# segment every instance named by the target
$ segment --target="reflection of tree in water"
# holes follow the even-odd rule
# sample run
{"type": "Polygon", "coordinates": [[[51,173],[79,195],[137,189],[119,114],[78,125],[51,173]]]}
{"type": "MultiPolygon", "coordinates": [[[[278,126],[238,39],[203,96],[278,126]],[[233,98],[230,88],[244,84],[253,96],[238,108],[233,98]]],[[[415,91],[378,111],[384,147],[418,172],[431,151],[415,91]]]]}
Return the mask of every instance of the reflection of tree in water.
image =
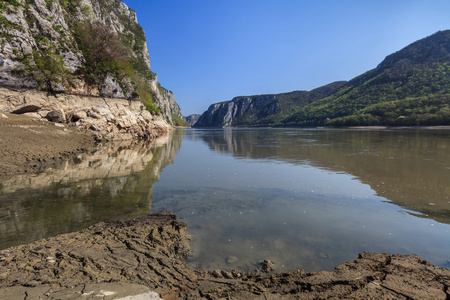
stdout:
{"type": "Polygon", "coordinates": [[[132,142],[104,145],[91,153],[87,154],[82,154],[56,167],[45,170],[41,174],[29,175],[21,175],[0,179],[0,249],[63,233],[79,230],[91,225],[102,221],[123,220],[135,218],[151,213],[152,196],[154,183],[158,181],[161,170],[168,164],[174,160],[176,153],[181,146],[182,135],[162,137],[152,142],[132,142]]]}
{"type": "Polygon", "coordinates": [[[305,164],[336,172],[345,172],[357,177],[360,181],[371,186],[379,195],[406,209],[419,212],[440,222],[450,223],[450,188],[448,180],[450,176],[450,131],[425,130],[307,130],[285,129],[228,129],[204,131],[201,137],[213,151],[228,152],[239,158],[277,160],[295,164],[305,164]]]}

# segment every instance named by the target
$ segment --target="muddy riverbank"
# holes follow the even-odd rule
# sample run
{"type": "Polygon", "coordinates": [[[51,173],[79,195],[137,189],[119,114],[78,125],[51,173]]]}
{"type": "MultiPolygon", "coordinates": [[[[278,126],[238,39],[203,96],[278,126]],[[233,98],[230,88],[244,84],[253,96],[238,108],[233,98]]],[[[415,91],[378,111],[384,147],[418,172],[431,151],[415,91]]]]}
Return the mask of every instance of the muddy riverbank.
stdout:
{"type": "Polygon", "coordinates": [[[0,113],[0,175],[8,175],[35,171],[40,167],[68,157],[77,153],[86,151],[94,147],[95,143],[94,135],[90,131],[82,130],[73,126],[34,119],[26,116],[4,113],[0,113]]]}
{"type": "Polygon", "coordinates": [[[63,235],[0,251],[0,293],[10,299],[68,299],[105,297],[102,299],[121,299],[135,295],[167,299],[352,299],[448,299],[450,295],[450,270],[436,267],[414,255],[398,255],[363,253],[354,261],[338,265],[333,272],[306,273],[301,270],[284,273],[267,273],[261,272],[247,273],[236,270],[232,271],[216,270],[212,271],[192,270],[183,260],[190,254],[190,236],[185,224],[177,220],[175,215],[169,212],[162,212],[127,222],[100,223],[82,231],[63,235]]]}

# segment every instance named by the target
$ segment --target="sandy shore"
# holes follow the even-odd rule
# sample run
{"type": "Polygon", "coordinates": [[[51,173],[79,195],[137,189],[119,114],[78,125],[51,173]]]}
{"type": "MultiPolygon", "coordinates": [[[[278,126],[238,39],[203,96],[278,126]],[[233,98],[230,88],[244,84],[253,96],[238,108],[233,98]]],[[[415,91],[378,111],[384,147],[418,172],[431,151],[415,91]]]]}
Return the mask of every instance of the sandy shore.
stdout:
{"type": "Polygon", "coordinates": [[[8,175],[27,172],[33,172],[43,165],[52,163],[57,160],[62,159],[79,152],[85,151],[91,148],[96,144],[92,132],[80,131],[76,128],[68,125],[59,124],[33,119],[29,117],[19,115],[0,113],[0,175],[8,175]]]}

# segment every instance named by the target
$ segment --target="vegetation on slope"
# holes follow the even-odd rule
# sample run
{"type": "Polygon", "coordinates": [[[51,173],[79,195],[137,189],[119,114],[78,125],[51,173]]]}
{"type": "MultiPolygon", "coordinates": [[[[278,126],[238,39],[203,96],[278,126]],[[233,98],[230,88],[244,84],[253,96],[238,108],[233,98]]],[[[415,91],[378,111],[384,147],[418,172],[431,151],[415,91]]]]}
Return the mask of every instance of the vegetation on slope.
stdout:
{"type": "Polygon", "coordinates": [[[295,91],[287,93],[277,94],[276,97],[278,101],[280,108],[280,112],[276,114],[270,115],[262,119],[256,121],[249,125],[258,126],[275,126],[281,124],[282,120],[301,110],[312,103],[329,95],[336,91],[346,83],[345,81],[337,81],[310,91],[295,91]]]}
{"type": "Polygon", "coordinates": [[[372,105],[357,112],[356,114],[330,120],[325,123],[328,126],[374,126],[378,125],[401,126],[432,125],[450,125],[450,95],[432,95],[427,97],[409,98],[372,105]]]}
{"type": "MultiPolygon", "coordinates": [[[[366,115],[364,123],[369,123],[367,114],[372,110],[360,111],[370,106],[380,103],[404,100],[408,98],[421,98],[414,101],[410,99],[407,105],[412,111],[420,108],[413,105],[425,105],[434,99],[431,95],[450,94],[450,30],[438,32],[438,33],[414,43],[399,51],[389,56],[376,68],[352,80],[331,96],[316,101],[304,107],[292,115],[281,121],[283,125],[310,126],[342,124],[343,118],[331,123],[328,119],[339,118],[355,114],[359,116],[366,115]]],[[[385,121],[392,123],[392,119],[372,116],[373,120],[378,119],[381,125],[385,121]]],[[[427,116],[418,123],[428,120],[434,124],[439,118],[432,120],[427,116]]],[[[380,105],[376,109],[392,109],[389,105],[380,105]]],[[[443,105],[449,103],[447,97],[441,97],[443,105]]],[[[346,118],[346,124],[356,117],[346,118]]],[[[412,116],[410,124],[417,124],[412,116]]]]}
{"type": "Polygon", "coordinates": [[[186,120],[181,118],[174,114],[172,114],[172,118],[174,122],[175,127],[176,126],[185,127],[190,127],[190,125],[186,120]]]}
{"type": "MultiPolygon", "coordinates": [[[[100,87],[109,73],[119,84],[125,97],[130,98],[140,98],[149,111],[157,114],[161,113],[154,99],[155,94],[149,81],[156,79],[156,75],[151,71],[145,58],[148,53],[145,45],[146,41],[144,30],[134,19],[117,9],[118,1],[98,0],[99,14],[106,19],[111,17],[113,12],[123,30],[115,31],[111,25],[107,25],[96,17],[90,6],[83,4],[83,0],[45,0],[45,5],[52,16],[45,19],[41,19],[45,14],[37,14],[38,9],[33,0],[26,0],[22,2],[7,0],[0,3],[0,11],[9,14],[21,9],[29,28],[33,34],[34,43],[32,53],[27,53],[15,50],[15,59],[23,65],[15,70],[14,74],[34,78],[41,89],[53,93],[75,89],[77,81],[84,80],[92,90],[100,87]],[[64,62],[64,54],[69,52],[78,54],[80,50],[83,56],[82,65],[73,73],[64,62]],[[57,15],[62,12],[61,16],[57,15]]],[[[23,26],[7,20],[3,15],[0,16],[2,45],[6,41],[11,42],[16,34],[11,34],[12,29],[25,34],[23,26]]]]}

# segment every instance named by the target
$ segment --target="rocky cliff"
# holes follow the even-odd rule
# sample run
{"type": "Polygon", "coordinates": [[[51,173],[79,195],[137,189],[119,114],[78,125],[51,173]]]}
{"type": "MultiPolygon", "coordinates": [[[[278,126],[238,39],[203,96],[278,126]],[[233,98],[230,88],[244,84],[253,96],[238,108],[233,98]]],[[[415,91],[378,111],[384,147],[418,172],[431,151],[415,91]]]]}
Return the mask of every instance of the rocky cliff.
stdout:
{"type": "Polygon", "coordinates": [[[310,91],[295,91],[288,93],[236,97],[229,101],[213,104],[200,117],[193,127],[224,127],[247,126],[269,126],[273,125],[286,114],[290,114],[302,107],[331,94],[347,82],[342,81],[338,81],[310,91]]]}
{"type": "Polygon", "coordinates": [[[201,116],[200,114],[193,114],[191,115],[190,115],[186,117],[185,118],[187,122],[188,122],[190,126],[194,126],[197,122],[201,116]]]}
{"type": "MultiPolygon", "coordinates": [[[[144,31],[137,21],[136,13],[119,0],[76,0],[72,1],[62,0],[12,0],[0,2],[0,87],[20,91],[32,89],[46,92],[49,96],[74,95],[81,97],[96,97],[105,99],[107,104],[113,99],[122,99],[124,103],[131,102],[142,103],[138,111],[146,109],[154,115],[159,115],[170,124],[174,124],[175,119],[184,119],[172,93],[159,85],[156,75],[151,71],[148,50],[144,31]]],[[[75,111],[63,111],[67,116],[75,111]]],[[[83,109],[84,113],[88,114],[88,109],[83,109]]],[[[73,121],[67,118],[63,122],[73,121]]]]}
{"type": "Polygon", "coordinates": [[[262,96],[237,97],[228,102],[224,102],[211,105],[205,113],[203,113],[197,122],[193,127],[230,127],[247,122],[251,120],[255,120],[261,119],[271,114],[279,112],[280,108],[275,95],[260,95],[262,96]]]}

